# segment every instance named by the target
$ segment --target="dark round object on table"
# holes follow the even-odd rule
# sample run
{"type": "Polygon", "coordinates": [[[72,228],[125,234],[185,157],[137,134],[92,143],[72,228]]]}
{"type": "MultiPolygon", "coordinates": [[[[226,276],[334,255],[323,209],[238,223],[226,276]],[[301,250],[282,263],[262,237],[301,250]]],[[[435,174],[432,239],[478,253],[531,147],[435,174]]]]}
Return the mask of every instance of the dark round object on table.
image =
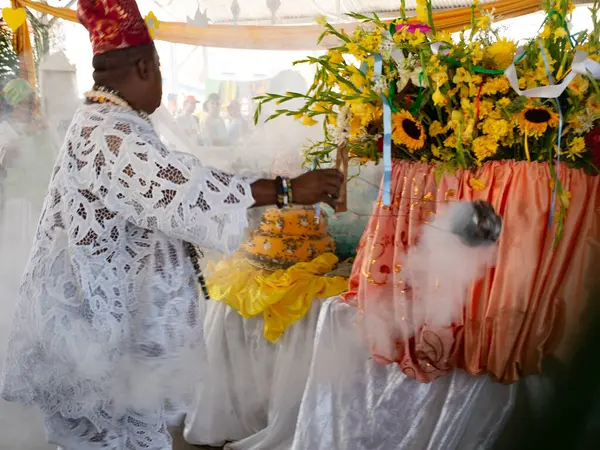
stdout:
{"type": "Polygon", "coordinates": [[[496,242],[499,238],[502,227],[502,219],[495,211],[490,203],[479,200],[465,204],[465,208],[456,215],[452,225],[452,232],[460,237],[465,244],[472,247],[484,245],[490,245],[496,242]]]}

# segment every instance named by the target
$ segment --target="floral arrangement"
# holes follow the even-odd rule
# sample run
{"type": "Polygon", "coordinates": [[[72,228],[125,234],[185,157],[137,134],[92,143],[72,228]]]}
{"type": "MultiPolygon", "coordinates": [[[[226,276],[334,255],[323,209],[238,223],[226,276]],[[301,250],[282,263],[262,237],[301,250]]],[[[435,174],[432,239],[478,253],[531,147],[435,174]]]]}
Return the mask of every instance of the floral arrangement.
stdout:
{"type": "MultiPolygon", "coordinates": [[[[557,157],[560,131],[561,159],[574,167],[597,173],[600,166],[600,90],[598,82],[589,74],[577,74],[558,98],[550,99],[523,96],[514,89],[505,73],[507,68],[515,66],[519,89],[524,90],[560,84],[569,74],[577,51],[585,51],[591,61],[600,61],[600,24],[598,0],[590,8],[594,25],[593,30],[571,35],[568,21],[574,6],[569,0],[545,0],[546,18],[537,36],[524,44],[520,52],[517,42],[506,39],[494,25],[493,16],[474,3],[471,8],[471,27],[460,31],[458,38],[436,29],[433,19],[431,0],[417,0],[418,23],[407,18],[403,1],[399,19],[385,23],[376,16],[350,15],[362,23],[351,35],[337,29],[321,17],[316,20],[325,28],[321,38],[333,34],[341,43],[319,58],[311,57],[297,63],[313,64],[316,68],[314,82],[307,93],[267,94],[258,98],[257,121],[263,104],[273,101],[282,106],[269,119],[284,115],[293,116],[307,125],[315,125],[322,120],[324,135],[323,141],[311,143],[307,150],[308,159],[324,163],[330,162],[332,153],[342,145],[348,150],[350,158],[360,163],[381,158],[383,143],[383,110],[388,104],[391,111],[392,157],[432,162],[438,165],[440,174],[447,170],[477,166],[488,160],[508,159],[550,162],[557,157]],[[300,109],[282,109],[292,99],[303,99],[300,109]]],[[[559,199],[564,208],[568,202],[568,194],[559,188],[559,199]]],[[[478,188],[475,178],[472,187],[478,188]]]]}

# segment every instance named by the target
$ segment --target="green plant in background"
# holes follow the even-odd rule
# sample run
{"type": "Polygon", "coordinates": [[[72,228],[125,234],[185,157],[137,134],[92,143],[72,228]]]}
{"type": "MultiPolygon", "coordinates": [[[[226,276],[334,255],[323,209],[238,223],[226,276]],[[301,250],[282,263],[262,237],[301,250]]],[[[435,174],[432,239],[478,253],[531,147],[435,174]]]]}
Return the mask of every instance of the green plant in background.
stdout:
{"type": "Polygon", "coordinates": [[[0,20],[0,88],[9,80],[17,76],[18,72],[18,58],[14,50],[12,42],[12,32],[4,22],[5,21],[0,20]]]}

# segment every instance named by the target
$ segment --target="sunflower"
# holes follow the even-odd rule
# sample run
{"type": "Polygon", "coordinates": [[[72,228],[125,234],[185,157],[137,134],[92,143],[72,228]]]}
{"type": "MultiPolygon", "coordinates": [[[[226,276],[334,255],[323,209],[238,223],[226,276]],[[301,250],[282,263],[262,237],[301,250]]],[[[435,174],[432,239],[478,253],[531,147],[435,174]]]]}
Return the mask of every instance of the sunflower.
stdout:
{"type": "Polygon", "coordinates": [[[425,143],[425,132],[421,123],[415,120],[413,116],[407,111],[403,111],[393,114],[392,120],[393,124],[393,129],[392,138],[395,144],[404,146],[412,152],[421,149],[425,143]]]}
{"type": "Polygon", "coordinates": [[[549,127],[556,127],[559,122],[559,116],[552,110],[543,106],[528,106],[519,114],[518,119],[519,127],[524,134],[539,137],[545,133],[549,127]]]}

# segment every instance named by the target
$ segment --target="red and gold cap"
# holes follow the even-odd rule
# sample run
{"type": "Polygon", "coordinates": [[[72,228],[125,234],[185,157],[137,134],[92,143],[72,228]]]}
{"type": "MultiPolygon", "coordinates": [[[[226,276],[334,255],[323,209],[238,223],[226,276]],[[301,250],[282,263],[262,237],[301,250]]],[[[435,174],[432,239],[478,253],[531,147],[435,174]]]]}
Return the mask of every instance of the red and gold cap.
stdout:
{"type": "Polygon", "coordinates": [[[77,11],[78,19],[89,33],[94,55],[102,54],[114,50],[138,46],[152,43],[153,41],[135,0],[78,0],[77,11]]]}

